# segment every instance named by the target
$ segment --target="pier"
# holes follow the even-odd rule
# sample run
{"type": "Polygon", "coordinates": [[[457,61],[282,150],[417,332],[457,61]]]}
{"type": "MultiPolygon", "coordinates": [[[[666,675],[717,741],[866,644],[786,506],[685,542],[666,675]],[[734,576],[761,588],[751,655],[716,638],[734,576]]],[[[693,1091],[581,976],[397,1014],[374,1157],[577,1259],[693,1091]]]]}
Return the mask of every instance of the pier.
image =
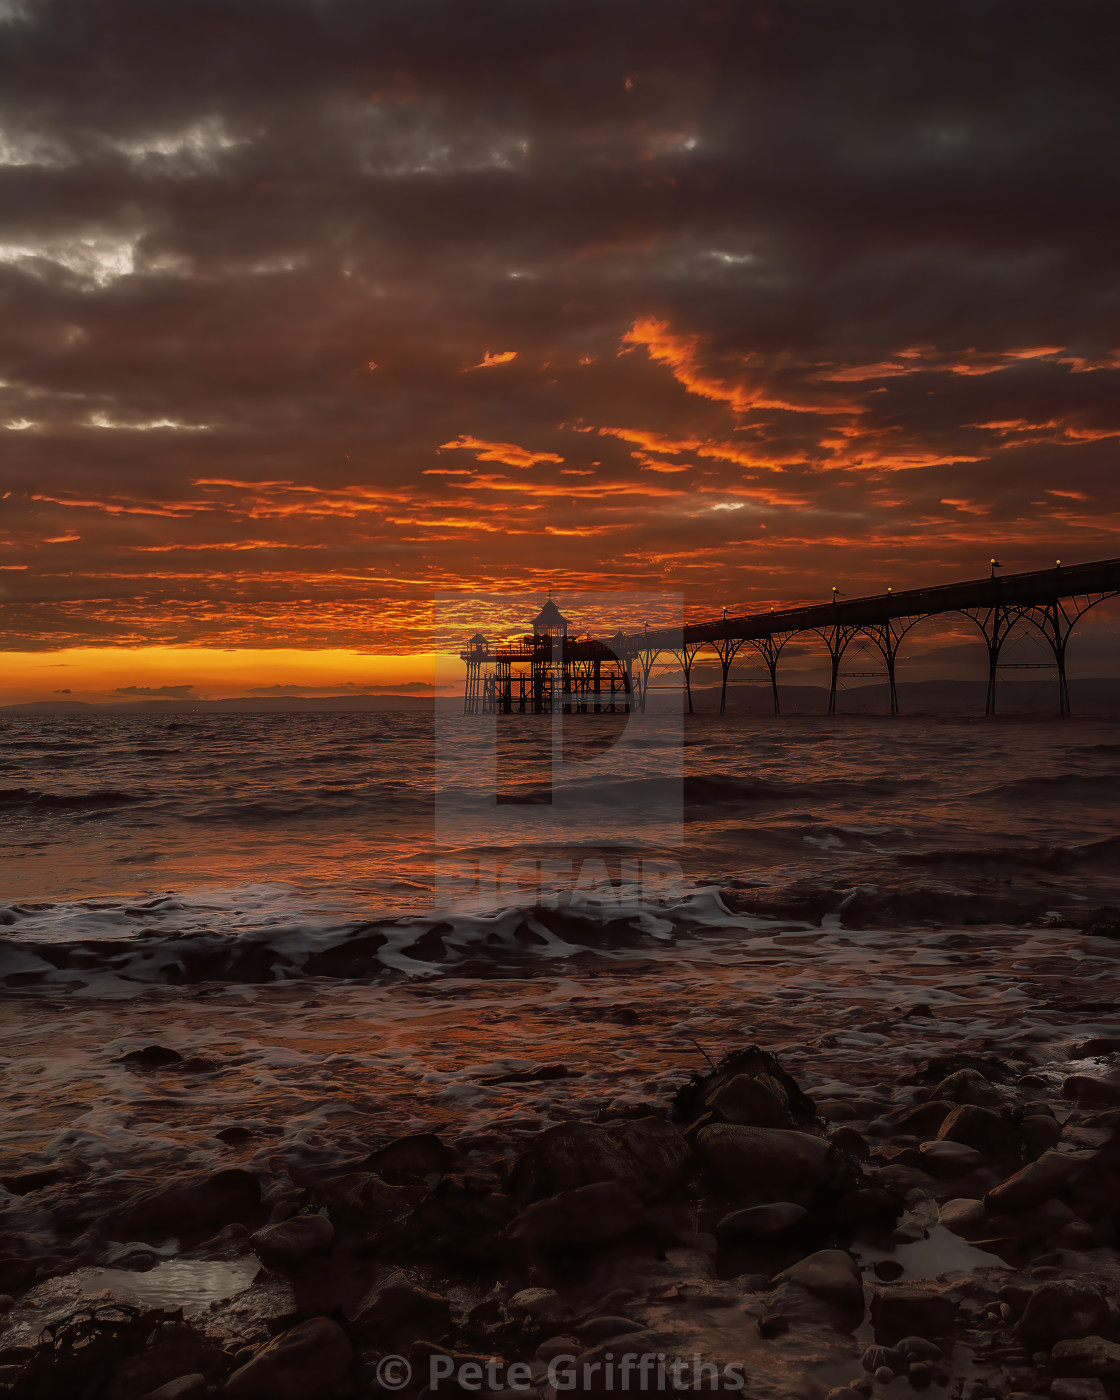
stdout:
{"type": "Polygon", "coordinates": [[[987,650],[988,672],[985,715],[996,714],[997,678],[1005,664],[1019,669],[1024,663],[1003,663],[1000,656],[1013,630],[1020,624],[1044,640],[1053,661],[1026,664],[1032,669],[1050,669],[1056,674],[1059,714],[1071,713],[1066,666],[1068,642],[1077,623],[1096,604],[1120,593],[1120,558],[1015,574],[997,574],[998,562],[992,560],[990,577],[847,600],[835,589],[829,602],[687,623],[680,627],[618,632],[606,640],[568,638],[568,624],[550,597],[533,624],[533,634],[492,646],[478,633],[459,656],[468,666],[463,710],[468,713],[554,713],[645,709],[650,673],[663,655],[674,657],[682,667],[688,712],[693,713],[692,672],[699,656],[714,655],[721,669],[720,714],[725,714],[730,671],[735,660],[746,648],[761,658],[771,685],[774,713],[780,713],[778,670],[783,649],[796,637],[812,634],[824,641],[831,665],[828,713],[835,715],[839,680],[843,674],[880,677],[888,682],[890,714],[899,712],[895,669],[900,645],[914,626],[930,617],[955,613],[969,618],[981,632],[987,650]],[[876,669],[843,673],[844,656],[856,642],[875,657],[876,669]]]}

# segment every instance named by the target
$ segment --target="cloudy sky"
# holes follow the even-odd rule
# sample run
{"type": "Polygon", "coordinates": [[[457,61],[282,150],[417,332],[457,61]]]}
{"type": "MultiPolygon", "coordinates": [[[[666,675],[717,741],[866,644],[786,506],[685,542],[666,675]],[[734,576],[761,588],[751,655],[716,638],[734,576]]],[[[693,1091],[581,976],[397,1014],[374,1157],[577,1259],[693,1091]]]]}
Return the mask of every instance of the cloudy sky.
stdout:
{"type": "MultiPolygon", "coordinates": [[[[395,658],[431,652],[433,596],[473,591],[678,590],[692,615],[985,574],[993,552],[1009,570],[1119,555],[1120,329],[1118,326],[1115,54],[1120,18],[1112,0],[0,0],[0,617],[9,651],[52,654],[70,648],[102,665],[123,648],[257,655],[254,684],[285,683],[278,655],[379,653],[384,678],[420,672],[395,658]]],[[[140,667],[141,651],[110,678],[158,687],[168,669],[140,667]]]]}

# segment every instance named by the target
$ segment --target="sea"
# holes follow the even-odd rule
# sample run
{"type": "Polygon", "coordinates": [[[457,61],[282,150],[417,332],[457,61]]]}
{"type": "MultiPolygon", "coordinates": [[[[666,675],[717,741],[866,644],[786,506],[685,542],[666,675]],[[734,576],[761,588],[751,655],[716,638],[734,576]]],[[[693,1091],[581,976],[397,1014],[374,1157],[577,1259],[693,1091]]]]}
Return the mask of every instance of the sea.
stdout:
{"type": "MultiPolygon", "coordinates": [[[[1085,719],[824,716],[612,715],[475,717],[447,712],[97,715],[0,717],[0,1106],[5,1122],[0,1174],[52,1169],[134,1178],[213,1166],[320,1158],[416,1129],[508,1145],[550,1123],[616,1108],[663,1111],[683,1078],[727,1050],[755,1042],[774,1052],[837,1121],[889,1108],[899,1078],[939,1053],[1018,1054],[1059,1087],[1083,1038],[1114,1031],[1120,925],[1120,734],[1112,721],[1085,719]],[[141,1070],[132,1052],[158,1047],[141,1070]]],[[[0,1229],[43,1231],[34,1193],[0,1200],[0,1229]]]]}

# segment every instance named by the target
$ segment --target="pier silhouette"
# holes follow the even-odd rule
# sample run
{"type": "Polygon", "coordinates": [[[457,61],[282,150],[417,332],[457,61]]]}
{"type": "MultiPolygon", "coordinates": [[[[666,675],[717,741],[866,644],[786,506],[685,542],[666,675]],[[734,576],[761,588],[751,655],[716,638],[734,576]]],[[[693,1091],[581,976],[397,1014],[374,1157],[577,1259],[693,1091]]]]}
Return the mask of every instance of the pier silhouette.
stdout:
{"type": "Polygon", "coordinates": [[[607,639],[568,639],[568,623],[550,597],[533,624],[532,634],[491,646],[479,632],[459,655],[468,667],[463,709],[468,713],[571,713],[645,710],[651,670],[664,654],[677,658],[682,670],[689,714],[693,712],[692,672],[699,656],[713,654],[721,668],[720,714],[725,714],[730,668],[745,647],[759,655],[768,673],[775,713],[780,713],[778,669],[783,649],[796,637],[813,633],[825,643],[831,663],[828,714],[836,714],[837,691],[845,655],[858,638],[876,654],[882,668],[849,673],[887,679],[891,715],[899,713],[895,668],[901,643],[914,626],[928,617],[957,613],[970,619],[983,635],[989,666],[984,714],[995,715],[999,669],[1052,669],[1057,677],[1059,714],[1071,713],[1066,664],[1069,639],[1079,620],[1096,604],[1120,593],[1120,558],[1012,574],[996,574],[1000,564],[993,558],[989,577],[849,599],[834,588],[830,602],[692,622],[676,627],[618,632],[607,639]],[[1013,630],[1020,624],[1044,640],[1053,661],[1006,663],[1000,657],[1013,630]]]}

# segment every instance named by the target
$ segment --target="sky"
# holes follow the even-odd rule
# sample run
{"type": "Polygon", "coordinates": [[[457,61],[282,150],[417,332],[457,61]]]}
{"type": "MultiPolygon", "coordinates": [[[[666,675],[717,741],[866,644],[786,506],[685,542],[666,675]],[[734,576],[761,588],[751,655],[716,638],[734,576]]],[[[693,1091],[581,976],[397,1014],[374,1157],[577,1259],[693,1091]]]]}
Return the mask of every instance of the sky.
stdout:
{"type": "MultiPolygon", "coordinates": [[[[1120,555],[1120,351],[1114,58],[1120,21],[1112,0],[889,0],[485,0],[0,0],[0,623],[7,657],[0,695],[317,690],[429,682],[445,598],[522,593],[527,619],[547,591],[670,592],[691,616],[884,590],[982,576],[995,553],[1009,571],[1120,555]]],[[[1109,617],[1094,632],[1094,666],[1109,664],[1109,617]]],[[[964,623],[923,645],[963,646],[964,623]]]]}

